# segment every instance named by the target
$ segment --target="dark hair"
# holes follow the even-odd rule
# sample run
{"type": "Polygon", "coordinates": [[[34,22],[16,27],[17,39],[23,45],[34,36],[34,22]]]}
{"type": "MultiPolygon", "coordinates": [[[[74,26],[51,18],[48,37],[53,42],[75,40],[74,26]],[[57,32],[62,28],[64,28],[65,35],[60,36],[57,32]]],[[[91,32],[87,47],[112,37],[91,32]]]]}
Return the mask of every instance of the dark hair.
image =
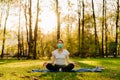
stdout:
{"type": "Polygon", "coordinates": [[[63,40],[59,39],[58,38],[57,43],[60,41],[63,43],[64,43],[63,40]]]}

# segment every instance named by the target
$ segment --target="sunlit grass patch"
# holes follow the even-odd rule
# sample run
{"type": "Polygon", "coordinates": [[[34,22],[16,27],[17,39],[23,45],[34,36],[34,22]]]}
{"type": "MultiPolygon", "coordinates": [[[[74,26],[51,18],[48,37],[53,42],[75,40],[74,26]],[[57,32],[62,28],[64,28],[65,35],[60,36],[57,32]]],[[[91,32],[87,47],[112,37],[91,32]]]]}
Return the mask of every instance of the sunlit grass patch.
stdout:
{"type": "Polygon", "coordinates": [[[101,64],[98,62],[100,61],[78,61],[78,62],[86,64],[95,66],[96,64],[96,66],[101,64]]]}
{"type": "Polygon", "coordinates": [[[20,67],[21,68],[34,66],[38,66],[42,65],[43,62],[38,61],[34,62],[36,61],[26,61],[24,62],[17,62],[5,64],[1,65],[4,67],[15,68],[20,67]]]}

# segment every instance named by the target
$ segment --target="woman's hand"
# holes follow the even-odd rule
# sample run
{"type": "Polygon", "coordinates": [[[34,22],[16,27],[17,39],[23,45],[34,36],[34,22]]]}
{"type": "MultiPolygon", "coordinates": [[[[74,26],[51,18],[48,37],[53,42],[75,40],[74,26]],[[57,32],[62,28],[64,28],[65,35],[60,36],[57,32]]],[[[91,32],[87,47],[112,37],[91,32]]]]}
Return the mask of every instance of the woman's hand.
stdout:
{"type": "Polygon", "coordinates": [[[44,61],[43,66],[45,66],[49,63],[47,62],[45,62],[44,61]]]}
{"type": "Polygon", "coordinates": [[[45,66],[49,63],[52,64],[54,64],[55,58],[55,56],[53,54],[51,57],[51,61],[49,62],[45,62],[44,61],[43,66],[45,66]]]}
{"type": "Polygon", "coordinates": [[[75,62],[71,63],[75,66],[78,66],[78,63],[75,62]]]}

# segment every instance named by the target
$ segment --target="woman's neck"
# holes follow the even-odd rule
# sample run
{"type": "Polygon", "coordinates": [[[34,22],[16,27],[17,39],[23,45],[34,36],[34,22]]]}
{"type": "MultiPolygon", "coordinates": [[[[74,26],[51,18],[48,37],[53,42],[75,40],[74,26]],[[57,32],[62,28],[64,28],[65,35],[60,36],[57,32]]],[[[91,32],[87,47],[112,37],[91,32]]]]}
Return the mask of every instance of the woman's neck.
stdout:
{"type": "Polygon", "coordinates": [[[58,53],[60,53],[60,55],[63,51],[63,49],[61,47],[59,50],[58,48],[58,53]]]}
{"type": "Polygon", "coordinates": [[[63,49],[64,48],[59,48],[58,51],[62,51],[63,49]]]}

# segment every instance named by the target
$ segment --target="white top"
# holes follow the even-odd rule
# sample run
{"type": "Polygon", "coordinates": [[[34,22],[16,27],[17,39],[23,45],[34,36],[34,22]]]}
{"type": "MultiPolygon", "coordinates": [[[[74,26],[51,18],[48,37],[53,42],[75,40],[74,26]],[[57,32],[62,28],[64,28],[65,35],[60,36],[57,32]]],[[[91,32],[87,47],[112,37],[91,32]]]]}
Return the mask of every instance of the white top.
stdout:
{"type": "Polygon", "coordinates": [[[58,51],[58,49],[54,50],[52,53],[55,57],[55,64],[60,65],[65,65],[66,64],[65,60],[66,56],[70,54],[67,50],[64,49],[60,54],[58,51]]]}

